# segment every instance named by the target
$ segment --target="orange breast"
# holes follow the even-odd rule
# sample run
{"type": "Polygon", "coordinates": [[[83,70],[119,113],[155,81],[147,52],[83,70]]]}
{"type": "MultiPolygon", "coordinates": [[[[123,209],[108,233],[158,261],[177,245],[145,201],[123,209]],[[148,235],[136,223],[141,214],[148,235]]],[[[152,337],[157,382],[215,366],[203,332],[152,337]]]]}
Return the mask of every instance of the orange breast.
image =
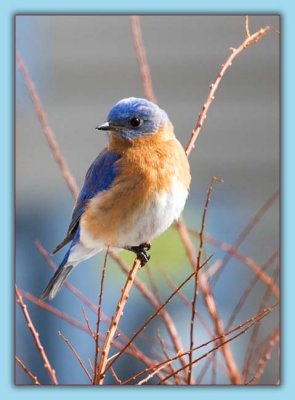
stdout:
{"type": "Polygon", "coordinates": [[[110,142],[109,149],[121,153],[122,157],[118,162],[120,173],[110,188],[91,200],[81,220],[83,229],[85,228],[98,241],[100,240],[115,247],[117,233],[122,225],[130,225],[140,209],[144,209],[153,199],[156,193],[163,191],[169,191],[174,177],[188,190],[190,183],[190,176],[188,160],[181,145],[175,138],[172,127],[170,126],[154,135],[142,137],[132,142],[127,142],[114,137],[110,142]]]}

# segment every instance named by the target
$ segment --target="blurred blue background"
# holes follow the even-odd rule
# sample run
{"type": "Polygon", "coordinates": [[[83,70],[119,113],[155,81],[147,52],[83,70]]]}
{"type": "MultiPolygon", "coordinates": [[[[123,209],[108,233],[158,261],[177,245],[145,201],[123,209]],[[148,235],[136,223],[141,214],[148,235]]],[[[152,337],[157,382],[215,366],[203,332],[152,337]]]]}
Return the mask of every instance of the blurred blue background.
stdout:
{"type": "MultiPolygon", "coordinates": [[[[223,79],[190,159],[192,178],[191,192],[183,216],[190,228],[199,229],[208,183],[214,174],[225,181],[215,186],[207,218],[206,231],[221,241],[233,243],[239,233],[262,205],[279,187],[279,37],[273,31],[258,44],[248,49],[238,57],[223,79]]],[[[16,48],[24,59],[38,90],[52,128],[73,174],[81,187],[88,166],[106,143],[106,137],[93,129],[103,122],[111,106],[121,98],[130,96],[143,97],[143,91],[133,45],[129,16],[36,16],[16,16],[16,48]]],[[[143,36],[158,102],[168,113],[181,143],[186,145],[208,91],[231,47],[239,46],[244,36],[244,16],[194,16],[141,16],[143,36]]],[[[69,224],[73,201],[46,142],[21,76],[17,70],[16,80],[16,281],[20,288],[38,296],[52,274],[33,243],[37,239],[50,251],[62,240],[69,224]]],[[[57,334],[58,329],[68,337],[86,362],[88,357],[93,360],[94,344],[89,336],[25,300],[61,384],[88,383],[79,365],[57,334]]],[[[153,243],[149,267],[157,283],[163,300],[170,293],[158,267],[162,266],[178,284],[192,271],[177,234],[172,228],[153,243]]],[[[267,212],[240,248],[240,252],[262,265],[279,246],[279,206],[277,201],[267,212]]],[[[253,274],[247,268],[232,258],[213,291],[221,317],[226,321],[253,274]]],[[[16,353],[44,383],[50,383],[21,314],[17,308],[16,321],[16,353]]],[[[103,254],[81,264],[68,279],[97,304],[100,274],[103,258],[103,254]]],[[[135,288],[120,326],[127,335],[131,335],[152,310],[135,288]]],[[[108,315],[112,314],[125,278],[114,263],[109,259],[103,308],[108,315]]],[[[168,307],[174,319],[185,347],[189,346],[189,309],[176,298],[168,307]]],[[[51,304],[83,322],[81,304],[65,288],[51,304]]],[[[241,322],[257,312],[265,286],[259,283],[235,323],[241,322]]],[[[250,28],[253,32],[266,24],[279,29],[279,16],[250,16],[250,28]]],[[[167,342],[161,322],[156,320],[145,333],[146,339],[137,342],[141,349],[150,354],[153,350],[149,339],[160,328],[167,342]]],[[[123,379],[142,366],[126,355],[117,365],[117,371],[123,379]]],[[[241,368],[250,335],[244,335],[231,346],[241,368]]],[[[266,384],[278,382],[278,358],[275,354],[261,382],[266,384]]],[[[259,338],[264,339],[278,323],[277,312],[272,314],[263,322],[259,338]]],[[[206,254],[214,253],[214,261],[220,259],[225,253],[206,244],[206,254]]],[[[16,383],[32,383],[21,370],[16,368],[16,383]]],[[[196,336],[197,343],[203,343],[209,336],[199,325],[196,336]]],[[[200,314],[209,321],[201,297],[199,297],[200,314]]],[[[217,377],[219,383],[228,383],[227,377],[219,370],[217,377]]],[[[150,286],[145,267],[139,275],[150,286]]],[[[201,383],[211,383],[211,368],[201,383]]],[[[193,285],[188,285],[184,292],[191,298],[193,285]]],[[[95,326],[95,315],[87,310],[91,324],[95,326]]],[[[62,251],[53,258],[57,264],[63,257],[62,251]]],[[[124,253],[123,258],[131,264],[133,256],[124,253]]],[[[196,376],[204,363],[196,368],[196,376]]],[[[275,262],[269,274],[278,266],[275,262]]],[[[111,375],[107,383],[114,382],[111,375]]]]}

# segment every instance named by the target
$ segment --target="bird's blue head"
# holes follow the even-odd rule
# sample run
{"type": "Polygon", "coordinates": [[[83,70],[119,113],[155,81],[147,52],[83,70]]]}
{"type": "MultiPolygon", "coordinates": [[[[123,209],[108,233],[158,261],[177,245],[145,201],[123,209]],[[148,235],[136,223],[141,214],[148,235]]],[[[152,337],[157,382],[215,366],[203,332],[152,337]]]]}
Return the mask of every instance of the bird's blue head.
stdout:
{"type": "Polygon", "coordinates": [[[96,129],[108,131],[113,135],[128,140],[134,140],[142,136],[155,134],[169,120],[167,114],[155,104],[145,99],[131,97],[121,100],[113,106],[108,115],[107,120],[103,125],[97,127],[96,129]]]}

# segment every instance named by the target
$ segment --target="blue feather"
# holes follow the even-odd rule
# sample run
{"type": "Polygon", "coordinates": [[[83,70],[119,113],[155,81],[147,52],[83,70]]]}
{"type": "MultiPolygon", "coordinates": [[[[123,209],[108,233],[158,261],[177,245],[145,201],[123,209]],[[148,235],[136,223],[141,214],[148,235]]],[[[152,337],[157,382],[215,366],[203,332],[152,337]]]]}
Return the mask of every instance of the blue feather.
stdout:
{"type": "Polygon", "coordinates": [[[108,189],[111,185],[118,174],[118,167],[116,163],[121,157],[120,153],[111,152],[113,151],[103,150],[95,160],[87,171],[84,183],[77,200],[72,216],[72,220],[69,228],[69,232],[76,225],[84,211],[88,201],[100,192],[108,189]]]}

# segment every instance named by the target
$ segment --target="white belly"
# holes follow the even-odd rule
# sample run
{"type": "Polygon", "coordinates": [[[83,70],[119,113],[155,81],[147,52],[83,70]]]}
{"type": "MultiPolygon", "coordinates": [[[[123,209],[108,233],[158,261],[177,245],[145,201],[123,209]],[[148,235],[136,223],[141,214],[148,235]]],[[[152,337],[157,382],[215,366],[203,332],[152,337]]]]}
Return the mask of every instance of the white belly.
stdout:
{"type": "Polygon", "coordinates": [[[166,191],[156,195],[149,205],[144,208],[139,207],[139,211],[135,213],[134,217],[128,226],[122,227],[118,235],[118,247],[133,246],[137,246],[143,243],[149,242],[154,238],[158,236],[162,233],[177,219],[178,219],[184,207],[188,192],[184,186],[174,179],[170,192],[166,191]]]}

